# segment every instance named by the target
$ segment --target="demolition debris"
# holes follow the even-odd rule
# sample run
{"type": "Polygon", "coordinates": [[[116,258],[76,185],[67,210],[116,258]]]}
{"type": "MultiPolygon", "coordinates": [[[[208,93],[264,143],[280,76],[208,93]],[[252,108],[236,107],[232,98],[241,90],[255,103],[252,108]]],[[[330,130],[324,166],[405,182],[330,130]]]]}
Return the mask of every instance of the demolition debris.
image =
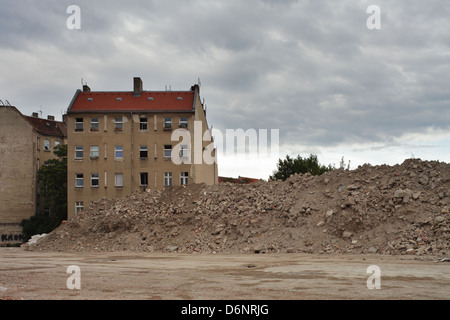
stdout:
{"type": "Polygon", "coordinates": [[[227,183],[212,186],[194,185],[167,188],[162,191],[150,190],[133,194],[121,199],[103,199],[96,202],[36,243],[24,246],[30,250],[79,251],[120,251],[198,253],[312,253],[418,255],[447,256],[450,245],[450,165],[442,162],[407,159],[400,165],[361,166],[354,170],[335,169],[320,176],[297,174],[284,181],[273,181],[242,185],[227,183]]]}

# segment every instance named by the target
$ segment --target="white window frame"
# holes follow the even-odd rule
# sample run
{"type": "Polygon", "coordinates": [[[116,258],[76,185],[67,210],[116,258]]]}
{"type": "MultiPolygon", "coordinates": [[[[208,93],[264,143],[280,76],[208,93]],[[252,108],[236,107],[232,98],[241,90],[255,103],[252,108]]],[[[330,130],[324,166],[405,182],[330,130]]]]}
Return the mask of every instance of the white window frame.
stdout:
{"type": "Polygon", "coordinates": [[[119,188],[123,188],[124,184],[123,177],[123,173],[115,173],[115,187],[119,188]]]}
{"type": "Polygon", "coordinates": [[[75,204],[75,214],[77,214],[81,212],[84,208],[84,205],[83,201],[76,201],[75,204]]]}
{"type": "Polygon", "coordinates": [[[148,157],[148,146],[146,145],[141,145],[139,149],[139,155],[140,159],[147,159],[148,157]],[[145,152],[147,154],[144,156],[142,156],[141,152],[145,152]]]}
{"type": "Polygon", "coordinates": [[[91,146],[90,149],[90,157],[91,159],[95,159],[99,158],[99,147],[98,145],[96,146],[91,146]]]}
{"type": "Polygon", "coordinates": [[[180,117],[179,122],[179,127],[182,128],[188,128],[188,118],[186,117],[180,117]]]}
{"type": "Polygon", "coordinates": [[[179,153],[180,158],[187,158],[189,155],[188,145],[181,145],[180,148],[181,146],[179,153]]]}
{"type": "Polygon", "coordinates": [[[164,175],[164,185],[165,187],[170,186],[172,186],[173,185],[172,172],[165,172],[164,175]]]}
{"type": "Polygon", "coordinates": [[[75,131],[83,131],[84,129],[84,123],[83,118],[75,118],[75,131]],[[80,120],[82,121],[79,121],[80,120]]]}
{"type": "Polygon", "coordinates": [[[114,131],[117,131],[122,132],[123,130],[123,117],[121,116],[119,117],[115,117],[115,126],[114,131]]]}
{"type": "Polygon", "coordinates": [[[90,121],[90,131],[97,132],[99,131],[99,118],[91,118],[90,121]]]}
{"type": "Polygon", "coordinates": [[[99,186],[99,174],[97,173],[92,173],[91,176],[91,187],[94,188],[98,188],[99,186]],[[96,184],[93,183],[96,181],[96,184]]]}
{"type": "Polygon", "coordinates": [[[180,185],[187,185],[189,182],[189,173],[187,172],[180,172],[180,185]]]}
{"type": "Polygon", "coordinates": [[[172,130],[172,118],[168,117],[166,118],[164,118],[163,129],[166,130],[172,130]]]}
{"type": "Polygon", "coordinates": [[[147,117],[140,117],[140,121],[139,126],[140,131],[147,131],[148,129],[148,121],[147,117]],[[146,121],[143,121],[144,120],[146,121]]]}
{"type": "Polygon", "coordinates": [[[84,149],[82,145],[80,146],[75,146],[75,159],[78,160],[83,159],[84,155],[84,149]],[[80,153],[81,151],[81,157],[77,156],[77,153],[80,153]]]}
{"type": "Polygon", "coordinates": [[[115,146],[114,153],[115,160],[116,159],[124,159],[123,154],[123,146],[115,146]],[[117,156],[117,155],[119,151],[122,155],[121,156],[117,156]]]}
{"type": "Polygon", "coordinates": [[[164,145],[164,147],[163,158],[168,159],[172,157],[172,145],[164,145]],[[168,148],[169,147],[171,148],[168,148]]]}
{"type": "Polygon", "coordinates": [[[75,174],[75,187],[78,188],[83,188],[84,186],[84,174],[80,173],[76,173],[78,174],[75,174]]]}

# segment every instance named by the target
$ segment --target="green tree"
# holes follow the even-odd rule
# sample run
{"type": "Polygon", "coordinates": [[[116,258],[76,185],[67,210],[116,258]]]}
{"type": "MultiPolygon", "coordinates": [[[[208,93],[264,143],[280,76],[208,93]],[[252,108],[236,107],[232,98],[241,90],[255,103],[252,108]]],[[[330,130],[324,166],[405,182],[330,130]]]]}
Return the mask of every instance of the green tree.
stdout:
{"type": "Polygon", "coordinates": [[[50,213],[48,215],[38,211],[34,216],[29,219],[23,219],[22,224],[24,236],[28,239],[35,234],[46,233],[50,232],[60,225],[63,220],[67,219],[67,145],[60,145],[55,148],[54,153],[57,157],[46,162],[38,171],[37,177],[38,185],[45,206],[50,208],[50,213]]]}
{"type": "Polygon", "coordinates": [[[271,180],[276,180],[280,179],[284,181],[288,178],[293,174],[298,173],[309,173],[313,175],[320,175],[335,168],[330,165],[326,166],[320,164],[316,155],[309,154],[311,155],[307,158],[302,158],[299,154],[296,158],[292,158],[288,154],[284,160],[279,159],[277,166],[277,168],[269,178],[271,180]]]}

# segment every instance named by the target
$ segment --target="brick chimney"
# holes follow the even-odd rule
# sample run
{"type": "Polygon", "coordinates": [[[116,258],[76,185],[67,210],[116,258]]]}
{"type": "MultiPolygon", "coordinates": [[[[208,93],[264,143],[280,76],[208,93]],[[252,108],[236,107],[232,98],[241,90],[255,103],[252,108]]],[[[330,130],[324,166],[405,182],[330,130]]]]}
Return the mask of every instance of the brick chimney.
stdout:
{"type": "Polygon", "coordinates": [[[38,113],[37,112],[33,112],[32,115],[33,116],[31,117],[38,118],[38,113]]]}
{"type": "Polygon", "coordinates": [[[87,85],[83,85],[83,92],[90,92],[91,90],[89,86],[87,85]]]}
{"type": "Polygon", "coordinates": [[[136,96],[140,96],[143,90],[143,83],[140,77],[134,77],[134,86],[133,95],[136,96]]]}
{"type": "Polygon", "coordinates": [[[55,119],[55,117],[51,115],[49,115],[48,114],[47,119],[50,120],[54,121],[55,119]]]}

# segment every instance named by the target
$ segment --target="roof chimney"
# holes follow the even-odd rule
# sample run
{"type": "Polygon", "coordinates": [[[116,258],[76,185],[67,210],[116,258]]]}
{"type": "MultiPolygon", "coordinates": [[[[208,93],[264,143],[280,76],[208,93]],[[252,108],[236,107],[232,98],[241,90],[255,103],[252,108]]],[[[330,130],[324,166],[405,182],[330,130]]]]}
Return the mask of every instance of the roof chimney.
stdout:
{"type": "Polygon", "coordinates": [[[133,95],[136,96],[140,96],[143,90],[143,83],[140,77],[134,77],[134,88],[133,95]]]}
{"type": "Polygon", "coordinates": [[[83,92],[90,92],[91,90],[89,86],[85,84],[84,86],[83,84],[83,92]]]}
{"type": "Polygon", "coordinates": [[[51,115],[48,115],[47,119],[50,120],[54,121],[55,119],[55,117],[51,115]]]}
{"type": "Polygon", "coordinates": [[[38,118],[38,113],[37,112],[33,112],[32,115],[33,116],[31,117],[38,118]]]}

